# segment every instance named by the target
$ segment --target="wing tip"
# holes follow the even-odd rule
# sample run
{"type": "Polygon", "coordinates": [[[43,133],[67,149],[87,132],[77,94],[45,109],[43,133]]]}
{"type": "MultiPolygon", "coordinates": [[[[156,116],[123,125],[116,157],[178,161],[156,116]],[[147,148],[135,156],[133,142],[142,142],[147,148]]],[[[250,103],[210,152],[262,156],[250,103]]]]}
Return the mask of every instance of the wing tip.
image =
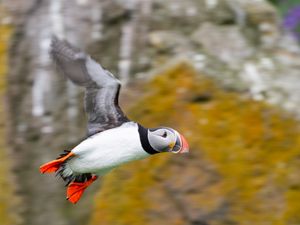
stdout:
{"type": "Polygon", "coordinates": [[[60,56],[70,59],[84,58],[86,56],[83,51],[75,47],[70,43],[67,40],[63,39],[60,38],[55,35],[52,35],[51,40],[50,48],[49,53],[52,57],[53,58],[55,59],[60,56]]]}
{"type": "Polygon", "coordinates": [[[53,34],[51,38],[50,50],[52,50],[56,48],[63,43],[63,40],[59,38],[55,35],[53,34]]]}
{"type": "Polygon", "coordinates": [[[49,50],[49,54],[54,61],[56,62],[56,57],[59,51],[62,40],[60,40],[57,36],[53,34],[51,38],[51,42],[49,50]]]}

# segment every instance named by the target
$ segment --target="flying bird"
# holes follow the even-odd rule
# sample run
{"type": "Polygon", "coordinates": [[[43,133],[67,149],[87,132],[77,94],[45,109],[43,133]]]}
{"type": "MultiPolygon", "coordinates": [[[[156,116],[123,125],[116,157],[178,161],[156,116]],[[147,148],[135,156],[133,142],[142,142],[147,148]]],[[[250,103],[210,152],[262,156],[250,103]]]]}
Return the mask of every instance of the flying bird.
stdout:
{"type": "Polygon", "coordinates": [[[78,202],[86,188],[94,182],[99,177],[103,176],[114,168],[131,161],[143,159],[155,154],[164,152],[181,153],[185,153],[189,151],[189,147],[185,138],[177,131],[169,127],[147,128],[138,123],[128,119],[121,109],[118,103],[119,92],[121,87],[119,80],[115,78],[113,74],[103,68],[86,53],[76,48],[66,41],[53,37],[51,44],[50,54],[60,71],[74,83],[85,88],[85,110],[88,118],[87,129],[87,137],[70,151],[65,151],[56,159],[40,166],[40,173],[55,173],[61,176],[63,180],[67,183],[67,200],[74,204],[78,202]]]}

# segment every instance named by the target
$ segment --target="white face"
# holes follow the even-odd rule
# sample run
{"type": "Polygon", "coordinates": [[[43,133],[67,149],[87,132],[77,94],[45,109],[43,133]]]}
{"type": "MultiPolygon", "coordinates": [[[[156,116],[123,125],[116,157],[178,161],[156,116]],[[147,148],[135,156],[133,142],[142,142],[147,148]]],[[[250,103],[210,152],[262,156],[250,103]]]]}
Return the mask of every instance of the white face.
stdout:
{"type": "Polygon", "coordinates": [[[177,153],[181,148],[182,142],[181,144],[180,137],[178,133],[178,132],[170,128],[159,128],[155,129],[149,129],[148,132],[148,139],[150,144],[152,148],[160,152],[172,152],[177,153]]]}

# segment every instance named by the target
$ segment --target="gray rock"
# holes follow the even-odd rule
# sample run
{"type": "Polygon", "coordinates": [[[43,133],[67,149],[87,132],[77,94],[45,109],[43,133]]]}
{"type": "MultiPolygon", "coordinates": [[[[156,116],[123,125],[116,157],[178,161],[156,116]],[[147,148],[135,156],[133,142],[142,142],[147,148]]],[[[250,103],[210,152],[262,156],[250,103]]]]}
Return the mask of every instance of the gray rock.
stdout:
{"type": "Polygon", "coordinates": [[[193,33],[191,38],[195,43],[200,45],[206,53],[212,56],[231,67],[235,67],[246,59],[253,55],[254,51],[253,47],[249,43],[246,37],[242,33],[241,29],[236,25],[225,26],[217,25],[210,23],[204,23],[193,33]]]}

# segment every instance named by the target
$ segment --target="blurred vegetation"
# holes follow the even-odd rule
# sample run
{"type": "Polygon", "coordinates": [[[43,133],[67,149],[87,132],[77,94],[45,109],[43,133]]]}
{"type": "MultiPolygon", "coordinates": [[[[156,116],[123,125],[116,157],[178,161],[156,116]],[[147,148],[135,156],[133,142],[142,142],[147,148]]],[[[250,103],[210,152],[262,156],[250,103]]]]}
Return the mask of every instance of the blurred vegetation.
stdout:
{"type": "Polygon", "coordinates": [[[131,110],[130,117],[152,128],[162,124],[174,127],[186,135],[191,147],[191,153],[187,156],[167,154],[152,157],[146,160],[127,165],[114,171],[103,179],[103,184],[96,200],[96,205],[90,225],[112,224],[116,225],[165,224],[181,225],[186,224],[189,219],[191,224],[198,224],[183,213],[184,209],[176,207],[182,204],[188,213],[195,211],[209,224],[275,224],[279,225],[300,224],[300,203],[295,199],[300,199],[300,159],[299,155],[300,143],[300,135],[299,124],[290,116],[278,109],[261,102],[253,101],[238,93],[223,90],[207,78],[196,72],[184,61],[157,75],[146,87],[146,94],[131,110]],[[204,182],[207,178],[207,169],[201,172],[201,166],[195,166],[199,161],[202,166],[207,162],[221,179],[204,182]]]}
{"type": "MultiPolygon", "coordinates": [[[[5,138],[1,138],[0,141],[0,159],[2,159],[0,165],[0,185],[1,189],[0,196],[0,211],[1,225],[10,225],[15,224],[15,218],[13,214],[14,211],[13,206],[16,200],[13,194],[14,190],[12,180],[12,175],[9,169],[11,163],[7,155],[8,153],[5,138]]],[[[4,96],[6,88],[7,62],[8,43],[11,32],[12,34],[12,29],[8,24],[3,23],[3,19],[5,16],[4,9],[0,6],[0,99],[1,103],[0,112],[0,136],[4,137],[7,135],[5,130],[6,118],[4,104],[4,96]]]]}
{"type": "Polygon", "coordinates": [[[275,5],[276,5],[280,12],[283,17],[283,24],[284,28],[293,33],[300,42],[300,4],[299,0],[268,0],[270,1],[275,5]]]}
{"type": "Polygon", "coordinates": [[[280,11],[281,12],[284,14],[286,14],[290,9],[295,7],[300,4],[299,0],[269,0],[272,4],[276,5],[280,11]]]}

